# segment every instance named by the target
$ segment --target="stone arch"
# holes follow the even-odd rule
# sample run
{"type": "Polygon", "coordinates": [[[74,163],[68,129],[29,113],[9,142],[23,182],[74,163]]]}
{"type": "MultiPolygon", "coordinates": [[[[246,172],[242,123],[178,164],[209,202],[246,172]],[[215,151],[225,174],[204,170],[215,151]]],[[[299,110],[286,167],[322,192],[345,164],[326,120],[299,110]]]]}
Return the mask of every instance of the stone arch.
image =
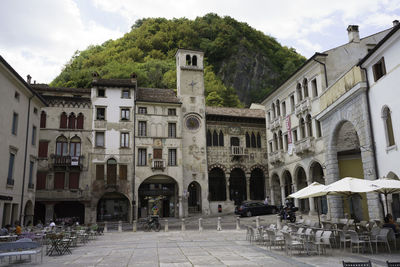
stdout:
{"type": "Polygon", "coordinates": [[[281,188],[281,184],[280,179],[277,173],[275,171],[271,176],[270,182],[271,194],[271,201],[273,205],[277,205],[278,206],[283,204],[282,201],[282,197],[281,192],[282,194],[281,188]]]}
{"type": "Polygon", "coordinates": [[[34,207],[33,204],[31,200],[28,200],[25,205],[24,212],[24,222],[23,222],[25,226],[31,225],[32,224],[33,226],[34,207]]]}
{"type": "Polygon", "coordinates": [[[132,210],[131,206],[131,202],[128,196],[123,193],[119,192],[105,192],[99,199],[97,203],[97,221],[128,221],[130,216],[129,215],[131,210],[132,210]]]}
{"type": "Polygon", "coordinates": [[[250,176],[250,199],[253,200],[264,200],[265,198],[265,189],[264,191],[265,185],[265,180],[264,171],[259,168],[255,168],[251,171],[250,176]]]}
{"type": "Polygon", "coordinates": [[[238,205],[243,201],[247,199],[247,195],[246,176],[246,171],[242,168],[239,166],[235,167],[232,167],[230,172],[229,181],[229,189],[230,199],[235,201],[235,205],[238,205]]]}
{"type": "MultiPolygon", "coordinates": [[[[392,214],[394,219],[400,218],[400,194],[398,193],[396,194],[390,194],[386,196],[388,197],[389,213],[391,213],[392,214]]],[[[386,176],[386,177],[390,179],[399,180],[399,177],[393,172],[391,171],[390,170],[386,176]]]]}
{"type": "Polygon", "coordinates": [[[229,172],[231,172],[235,169],[240,169],[245,173],[249,172],[248,171],[246,167],[246,166],[240,164],[236,164],[232,166],[229,170],[229,172]]]}
{"type": "Polygon", "coordinates": [[[286,198],[291,194],[293,193],[293,179],[291,174],[288,170],[284,170],[282,173],[281,180],[281,184],[283,185],[284,189],[284,196],[282,197],[286,198]]]}
{"type": "Polygon", "coordinates": [[[223,165],[214,164],[209,168],[208,179],[208,189],[209,187],[208,197],[209,201],[225,201],[227,196],[226,195],[226,169],[223,165]],[[221,167],[218,166],[223,166],[221,167]]]}
{"type": "Polygon", "coordinates": [[[215,168],[219,168],[223,170],[224,173],[228,172],[227,171],[227,169],[223,164],[216,163],[209,165],[208,170],[209,171],[210,171],[215,168]]]}
{"type": "MultiPolygon", "coordinates": [[[[309,171],[309,176],[308,183],[310,184],[313,182],[317,182],[321,184],[326,184],[324,174],[324,168],[322,164],[317,160],[314,159],[310,164],[308,169],[309,171]]],[[[320,213],[323,214],[327,214],[328,210],[327,198],[328,197],[324,196],[323,197],[313,198],[314,207],[318,209],[319,209],[320,213]]]]}
{"type": "Polygon", "coordinates": [[[189,185],[187,191],[189,193],[188,200],[188,212],[191,213],[197,213],[201,212],[201,201],[202,203],[201,194],[201,185],[196,181],[192,181],[189,185]]]}
{"type": "MultiPolygon", "coordinates": [[[[305,169],[300,165],[298,166],[297,166],[294,172],[294,178],[295,176],[294,183],[294,187],[295,191],[298,191],[306,187],[307,187],[308,183],[307,182],[307,177],[305,169]]],[[[304,213],[308,212],[310,210],[309,206],[309,202],[308,199],[299,199],[298,202],[299,210],[304,213]]]]}
{"type": "Polygon", "coordinates": [[[386,176],[388,178],[392,179],[399,180],[399,177],[393,172],[391,171],[390,170],[386,176]]]}

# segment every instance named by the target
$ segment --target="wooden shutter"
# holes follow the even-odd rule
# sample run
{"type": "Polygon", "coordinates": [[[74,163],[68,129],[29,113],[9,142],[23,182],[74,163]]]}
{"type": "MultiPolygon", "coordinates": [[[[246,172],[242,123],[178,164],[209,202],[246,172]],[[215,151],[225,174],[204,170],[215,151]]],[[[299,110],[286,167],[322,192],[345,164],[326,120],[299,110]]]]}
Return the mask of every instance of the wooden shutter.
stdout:
{"type": "Polygon", "coordinates": [[[104,180],[104,165],[96,165],[96,180],[104,180]]]}
{"type": "Polygon", "coordinates": [[[156,159],[162,159],[162,149],[154,149],[153,152],[153,158],[156,159]]]}
{"type": "Polygon", "coordinates": [[[126,180],[127,178],[127,165],[119,165],[119,178],[122,180],[126,180]]]}
{"type": "Polygon", "coordinates": [[[77,124],[76,128],[79,129],[83,129],[84,121],[84,117],[82,113],[79,113],[77,117],[77,124]]]}
{"type": "Polygon", "coordinates": [[[39,141],[39,144],[38,157],[46,158],[48,155],[48,141],[39,141]]]}
{"type": "Polygon", "coordinates": [[[64,128],[63,129],[67,128],[67,116],[65,112],[61,114],[60,121],[60,128],[64,128]]]}
{"type": "Polygon", "coordinates": [[[78,172],[71,172],[69,175],[69,189],[78,189],[79,187],[79,179],[80,173],[78,172]]]}
{"type": "Polygon", "coordinates": [[[63,172],[57,172],[55,173],[54,182],[54,189],[64,189],[65,177],[65,173],[63,172]]]}
{"type": "Polygon", "coordinates": [[[47,173],[45,172],[37,172],[37,174],[36,189],[39,190],[46,189],[46,179],[47,173]]]}
{"type": "Polygon", "coordinates": [[[115,164],[107,164],[107,184],[111,185],[115,185],[116,183],[116,169],[117,165],[115,164]]]}
{"type": "Polygon", "coordinates": [[[46,128],[46,118],[47,116],[45,111],[43,111],[41,112],[40,123],[40,128],[46,128]]]}

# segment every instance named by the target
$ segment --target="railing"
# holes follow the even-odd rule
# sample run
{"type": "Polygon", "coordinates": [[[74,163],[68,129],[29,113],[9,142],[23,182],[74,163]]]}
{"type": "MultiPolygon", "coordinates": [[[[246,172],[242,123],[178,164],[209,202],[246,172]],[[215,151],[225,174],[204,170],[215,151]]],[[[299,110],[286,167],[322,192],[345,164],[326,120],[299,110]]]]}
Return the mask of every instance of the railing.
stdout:
{"type": "Polygon", "coordinates": [[[231,155],[238,156],[243,155],[247,155],[247,152],[245,148],[244,147],[236,146],[231,146],[231,155]]]}
{"type": "Polygon", "coordinates": [[[283,116],[282,118],[282,116],[278,116],[272,120],[269,124],[268,126],[270,127],[267,127],[271,130],[273,130],[277,128],[282,127],[283,116]]]}
{"type": "Polygon", "coordinates": [[[273,165],[279,164],[284,162],[284,158],[283,153],[285,153],[281,150],[277,150],[279,151],[270,152],[268,156],[269,156],[269,163],[273,165]]]}
{"type": "Polygon", "coordinates": [[[296,154],[303,154],[311,152],[315,151],[314,150],[314,137],[310,136],[312,137],[307,137],[296,142],[295,141],[295,146],[296,154]]]}
{"type": "Polygon", "coordinates": [[[53,165],[56,166],[81,166],[81,156],[64,156],[54,155],[53,160],[53,165]]]}
{"type": "Polygon", "coordinates": [[[308,97],[304,99],[299,103],[297,104],[295,108],[295,112],[296,116],[301,115],[303,113],[307,112],[311,110],[311,101],[309,97],[308,97]]]}
{"type": "Polygon", "coordinates": [[[157,170],[164,170],[165,168],[165,160],[161,159],[153,159],[152,162],[152,169],[157,170]]]}

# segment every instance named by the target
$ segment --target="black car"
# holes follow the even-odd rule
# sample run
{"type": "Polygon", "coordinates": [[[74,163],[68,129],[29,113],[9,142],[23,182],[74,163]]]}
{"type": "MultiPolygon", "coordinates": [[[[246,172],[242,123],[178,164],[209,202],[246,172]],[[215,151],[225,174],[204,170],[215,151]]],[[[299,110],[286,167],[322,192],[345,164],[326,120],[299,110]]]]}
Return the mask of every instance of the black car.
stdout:
{"type": "Polygon", "coordinates": [[[239,214],[238,215],[250,217],[254,215],[260,215],[275,214],[277,211],[277,207],[273,205],[265,205],[264,203],[260,202],[250,201],[252,202],[244,202],[240,205],[235,208],[235,214],[239,214]]]}

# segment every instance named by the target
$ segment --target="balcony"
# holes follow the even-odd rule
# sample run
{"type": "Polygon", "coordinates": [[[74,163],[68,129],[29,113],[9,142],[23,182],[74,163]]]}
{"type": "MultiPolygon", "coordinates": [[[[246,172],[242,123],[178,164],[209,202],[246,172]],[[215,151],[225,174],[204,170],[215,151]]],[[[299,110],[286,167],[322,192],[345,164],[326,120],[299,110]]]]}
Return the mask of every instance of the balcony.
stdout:
{"type": "Polygon", "coordinates": [[[54,189],[53,190],[49,189],[40,189],[42,190],[37,190],[35,196],[36,200],[42,201],[47,200],[55,200],[59,201],[76,200],[76,199],[81,200],[90,200],[91,198],[90,191],[88,190],[74,189],[64,189],[60,190],[54,189]]]}
{"type": "Polygon", "coordinates": [[[231,156],[243,156],[248,154],[246,149],[244,147],[238,146],[231,146],[231,156]]]}
{"type": "Polygon", "coordinates": [[[153,159],[151,165],[153,170],[162,170],[162,172],[165,168],[165,160],[163,159],[153,159]]]}
{"type": "Polygon", "coordinates": [[[28,183],[28,189],[34,189],[34,184],[32,183],[28,183]]]}
{"type": "Polygon", "coordinates": [[[52,162],[54,167],[82,167],[82,156],[64,156],[54,155],[52,158],[52,162]]]}
{"type": "Polygon", "coordinates": [[[295,108],[295,112],[296,116],[301,116],[303,114],[311,111],[311,101],[309,97],[308,97],[304,99],[299,103],[297,104],[295,108]]]}
{"type": "Polygon", "coordinates": [[[301,155],[300,156],[305,154],[314,152],[314,137],[307,137],[303,139],[295,142],[295,150],[297,155],[301,155]]]}
{"type": "Polygon", "coordinates": [[[280,164],[284,162],[284,154],[283,150],[279,150],[279,151],[270,152],[269,154],[269,158],[268,159],[270,164],[275,165],[276,165],[280,164]]]}
{"type": "Polygon", "coordinates": [[[278,116],[269,123],[268,128],[269,129],[272,131],[278,128],[281,128],[282,126],[283,118],[282,116],[278,116]]]}

